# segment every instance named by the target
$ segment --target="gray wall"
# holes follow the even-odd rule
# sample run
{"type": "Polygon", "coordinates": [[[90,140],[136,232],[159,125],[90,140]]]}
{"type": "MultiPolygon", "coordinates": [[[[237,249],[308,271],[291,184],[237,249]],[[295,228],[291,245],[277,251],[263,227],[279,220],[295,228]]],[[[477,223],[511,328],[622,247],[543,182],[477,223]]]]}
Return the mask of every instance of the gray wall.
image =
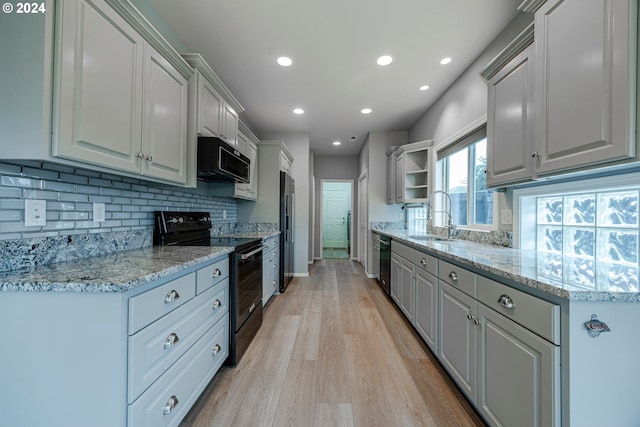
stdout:
{"type": "MultiPolygon", "coordinates": [[[[480,123],[487,115],[487,86],[479,74],[486,65],[502,51],[533,19],[533,14],[519,13],[463,73],[425,113],[409,130],[409,142],[416,142],[428,139],[434,140],[434,146],[437,150],[443,146],[443,142],[452,142],[451,140],[463,130],[471,131],[470,126],[480,123]]],[[[498,210],[507,209],[512,209],[512,191],[508,189],[507,193],[495,193],[498,205],[498,210]]],[[[512,224],[499,224],[500,216],[499,211],[495,219],[500,230],[512,230],[512,224]]],[[[434,181],[430,184],[434,188],[434,181]]]]}
{"type": "Polygon", "coordinates": [[[311,238],[310,229],[311,231],[310,200],[310,177],[309,164],[310,150],[309,133],[305,132],[268,132],[260,135],[260,139],[265,140],[276,140],[283,141],[294,158],[292,166],[292,176],[295,181],[295,246],[294,275],[299,276],[308,276],[309,242],[311,238]]]}
{"type": "Polygon", "coordinates": [[[323,179],[342,180],[352,181],[352,228],[353,232],[352,237],[351,244],[353,248],[353,255],[357,254],[357,232],[358,226],[357,221],[358,217],[357,204],[357,187],[359,171],[357,156],[315,156],[315,196],[314,200],[315,210],[315,226],[313,230],[314,236],[314,253],[317,258],[321,257],[322,245],[322,236],[320,235],[321,221],[322,219],[321,210],[322,187],[321,183],[323,179]]]}

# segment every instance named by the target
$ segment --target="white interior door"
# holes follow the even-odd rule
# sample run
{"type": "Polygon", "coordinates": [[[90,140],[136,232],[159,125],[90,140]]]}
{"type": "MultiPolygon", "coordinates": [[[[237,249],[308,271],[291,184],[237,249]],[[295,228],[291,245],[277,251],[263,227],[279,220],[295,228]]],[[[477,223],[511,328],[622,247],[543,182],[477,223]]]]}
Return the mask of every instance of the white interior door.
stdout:
{"type": "Polygon", "coordinates": [[[326,183],[323,187],[323,248],[347,248],[347,217],[349,192],[346,184],[336,183],[342,185],[329,185],[326,183]]]}
{"type": "Polygon", "coordinates": [[[367,174],[366,170],[359,178],[358,183],[358,260],[367,271],[367,253],[368,247],[367,243],[368,205],[368,188],[367,190],[368,182],[367,174]]]}

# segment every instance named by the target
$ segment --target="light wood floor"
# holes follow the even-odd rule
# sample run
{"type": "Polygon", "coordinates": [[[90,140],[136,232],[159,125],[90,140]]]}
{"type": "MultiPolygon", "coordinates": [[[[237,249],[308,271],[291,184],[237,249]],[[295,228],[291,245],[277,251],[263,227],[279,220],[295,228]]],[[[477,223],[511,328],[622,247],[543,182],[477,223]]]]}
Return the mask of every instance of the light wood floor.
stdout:
{"type": "Polygon", "coordinates": [[[180,427],[247,426],[367,426],[484,426],[482,421],[445,374],[415,332],[374,280],[367,279],[360,265],[349,260],[322,260],[310,266],[310,277],[293,279],[285,293],[274,297],[267,306],[262,327],[237,367],[222,367],[180,427]]]}

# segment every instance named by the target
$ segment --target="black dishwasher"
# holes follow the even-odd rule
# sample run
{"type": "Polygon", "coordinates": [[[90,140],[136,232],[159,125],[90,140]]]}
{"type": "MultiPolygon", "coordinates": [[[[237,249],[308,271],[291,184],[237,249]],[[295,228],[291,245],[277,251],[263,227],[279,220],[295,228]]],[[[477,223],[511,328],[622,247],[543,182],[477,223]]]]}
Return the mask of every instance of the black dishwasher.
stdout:
{"type": "Polygon", "coordinates": [[[379,251],[380,257],[380,282],[381,286],[387,295],[390,295],[390,283],[391,255],[391,244],[390,237],[382,235],[379,236],[380,247],[379,251]]]}

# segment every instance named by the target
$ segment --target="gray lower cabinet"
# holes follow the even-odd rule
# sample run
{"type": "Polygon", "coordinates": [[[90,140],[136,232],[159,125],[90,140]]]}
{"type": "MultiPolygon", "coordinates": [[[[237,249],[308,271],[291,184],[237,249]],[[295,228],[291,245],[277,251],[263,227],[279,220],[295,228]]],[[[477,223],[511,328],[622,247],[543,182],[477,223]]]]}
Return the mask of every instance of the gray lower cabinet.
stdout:
{"type": "Polygon", "coordinates": [[[229,354],[229,297],[228,256],[226,255],[126,292],[4,292],[0,301],[0,321],[3,325],[3,345],[0,357],[0,399],[2,410],[0,426],[133,427],[177,427],[229,354]]]}
{"type": "Polygon", "coordinates": [[[263,276],[262,280],[263,288],[263,306],[266,305],[269,300],[279,288],[279,236],[275,236],[262,241],[265,248],[263,252],[263,276]]]}
{"type": "Polygon", "coordinates": [[[559,348],[478,302],[477,319],[480,323],[478,331],[478,360],[477,369],[478,385],[476,406],[485,419],[495,426],[560,426],[558,407],[555,403],[559,396],[558,390],[560,352],[559,348]]]}
{"type": "Polygon", "coordinates": [[[392,299],[396,302],[396,304],[400,305],[400,286],[402,280],[401,269],[401,257],[393,252],[391,254],[391,274],[390,295],[392,299]]]}
{"type": "Polygon", "coordinates": [[[435,354],[437,354],[438,320],[438,278],[436,277],[437,271],[438,260],[435,258],[415,250],[416,267],[415,270],[415,299],[414,326],[423,339],[435,354]]]}
{"type": "Polygon", "coordinates": [[[441,281],[439,299],[440,305],[439,330],[439,346],[438,357],[443,366],[447,370],[459,387],[468,397],[472,402],[476,401],[477,388],[476,383],[476,343],[477,335],[474,320],[476,316],[476,303],[475,299],[450,285],[441,281]]]}
{"type": "Polygon", "coordinates": [[[392,298],[394,299],[408,320],[413,324],[414,320],[415,278],[414,254],[415,250],[406,246],[392,241],[391,290],[392,298]]]}

